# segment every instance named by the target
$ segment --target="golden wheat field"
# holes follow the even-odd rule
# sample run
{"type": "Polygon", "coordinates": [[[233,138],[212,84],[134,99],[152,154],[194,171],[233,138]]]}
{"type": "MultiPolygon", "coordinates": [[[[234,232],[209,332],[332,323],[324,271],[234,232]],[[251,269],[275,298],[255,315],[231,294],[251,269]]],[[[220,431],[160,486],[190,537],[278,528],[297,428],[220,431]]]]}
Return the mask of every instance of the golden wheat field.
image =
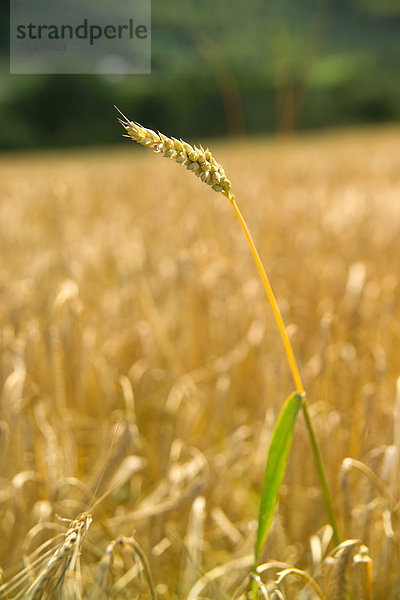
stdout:
{"type": "MultiPolygon", "coordinates": [[[[262,481],[270,439],[279,411],[294,387],[279,335],[246,242],[227,199],[211,190],[185,170],[124,140],[113,150],[5,156],[0,158],[0,562],[2,568],[1,599],[132,599],[187,600],[243,598],[248,594],[262,481]]],[[[223,165],[270,276],[300,367],[339,522],[341,541],[353,539],[334,556],[329,526],[302,414],[299,418],[274,520],[262,557],[260,598],[359,600],[400,599],[400,386],[395,386],[400,373],[400,129],[388,128],[307,135],[293,140],[251,140],[212,144],[212,150],[223,165]],[[323,596],[295,573],[287,577],[278,590],[273,583],[286,564],[304,570],[319,583],[323,596]],[[363,570],[372,564],[372,595],[363,582],[363,570]]]]}

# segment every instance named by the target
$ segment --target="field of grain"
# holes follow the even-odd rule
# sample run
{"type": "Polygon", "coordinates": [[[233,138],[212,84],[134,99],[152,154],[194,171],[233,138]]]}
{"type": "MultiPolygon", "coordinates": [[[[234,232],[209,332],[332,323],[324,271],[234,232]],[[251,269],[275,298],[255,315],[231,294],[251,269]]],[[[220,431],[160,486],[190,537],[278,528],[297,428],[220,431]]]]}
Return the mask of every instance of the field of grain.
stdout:
{"type": "MultiPolygon", "coordinates": [[[[261,487],[269,441],[279,410],[294,388],[279,335],[249,251],[228,200],[205,186],[187,170],[122,140],[119,150],[0,157],[0,559],[2,574],[1,598],[128,599],[158,595],[159,599],[218,599],[244,593],[251,568],[261,487]],[[68,527],[75,536],[66,548],[68,527]]],[[[364,555],[373,560],[373,598],[400,599],[400,387],[395,391],[400,365],[400,129],[384,128],[303,136],[295,140],[216,143],[211,147],[226,171],[269,274],[297,356],[339,520],[341,540],[360,539],[368,551],[355,543],[341,560],[328,587],[324,587],[324,558],[333,548],[307,434],[300,414],[271,533],[262,555],[262,562],[277,560],[304,569],[321,583],[327,599],[366,598],[365,592],[354,592],[364,555]]],[[[280,589],[287,599],[319,597],[292,575],[280,589]]],[[[279,570],[277,566],[263,572],[266,595],[279,570]]]]}

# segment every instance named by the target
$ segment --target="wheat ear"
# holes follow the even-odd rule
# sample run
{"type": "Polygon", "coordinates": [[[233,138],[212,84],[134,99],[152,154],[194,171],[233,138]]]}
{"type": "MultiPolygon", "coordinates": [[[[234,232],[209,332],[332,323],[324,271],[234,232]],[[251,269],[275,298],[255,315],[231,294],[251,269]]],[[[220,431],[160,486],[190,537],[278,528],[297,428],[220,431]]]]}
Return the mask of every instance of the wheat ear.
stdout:
{"type": "Polygon", "coordinates": [[[204,150],[202,146],[193,146],[186,142],[175,138],[170,138],[159,132],[156,132],[128,119],[115,107],[124,119],[118,119],[127,132],[126,137],[130,137],[134,141],[151,149],[157,153],[161,153],[167,158],[187,167],[187,169],[193,172],[204,182],[211,186],[214,191],[221,192],[228,197],[230,196],[231,182],[226,176],[222,165],[216,161],[209,149],[204,150]]]}
{"type": "Polygon", "coordinates": [[[74,559],[79,558],[79,552],[88,529],[92,521],[92,514],[85,512],[77,519],[69,522],[69,527],[65,535],[64,542],[58,546],[55,552],[48,562],[42,569],[26,591],[22,592],[24,596],[20,594],[15,598],[23,598],[31,600],[38,600],[42,598],[47,591],[48,595],[45,597],[50,597],[53,591],[63,582],[66,570],[74,559]],[[55,577],[59,571],[59,577],[55,582],[55,577]],[[51,585],[54,587],[49,591],[51,585]]]}

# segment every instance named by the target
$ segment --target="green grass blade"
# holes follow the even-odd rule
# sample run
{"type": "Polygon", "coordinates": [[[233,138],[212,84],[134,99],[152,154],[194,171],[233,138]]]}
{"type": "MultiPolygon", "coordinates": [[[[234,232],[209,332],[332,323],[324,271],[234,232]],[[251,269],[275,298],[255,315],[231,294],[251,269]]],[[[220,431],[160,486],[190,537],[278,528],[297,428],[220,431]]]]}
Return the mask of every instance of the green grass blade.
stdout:
{"type": "Polygon", "coordinates": [[[267,538],[278,497],[280,487],[285,471],[288,455],[292,441],[294,428],[296,420],[302,402],[302,398],[299,394],[295,393],[289,397],[282,409],[273,432],[266,465],[262,491],[258,523],[258,527],[255,551],[255,564],[257,564],[259,553],[267,538]]]}

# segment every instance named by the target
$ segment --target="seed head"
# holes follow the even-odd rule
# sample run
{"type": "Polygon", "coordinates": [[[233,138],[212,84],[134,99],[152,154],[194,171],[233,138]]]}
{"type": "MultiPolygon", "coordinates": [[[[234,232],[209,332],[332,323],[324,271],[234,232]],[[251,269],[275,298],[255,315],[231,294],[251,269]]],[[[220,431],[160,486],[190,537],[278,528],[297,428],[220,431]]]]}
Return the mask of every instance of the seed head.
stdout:
{"type": "Polygon", "coordinates": [[[128,119],[116,108],[123,118],[118,120],[127,132],[126,136],[140,144],[149,148],[158,153],[162,153],[164,157],[169,158],[181,165],[185,165],[187,169],[193,172],[204,182],[211,186],[214,191],[221,192],[230,199],[231,182],[226,176],[222,165],[216,161],[209,149],[204,150],[202,146],[193,146],[186,142],[175,138],[170,138],[159,132],[156,132],[128,119]]]}

